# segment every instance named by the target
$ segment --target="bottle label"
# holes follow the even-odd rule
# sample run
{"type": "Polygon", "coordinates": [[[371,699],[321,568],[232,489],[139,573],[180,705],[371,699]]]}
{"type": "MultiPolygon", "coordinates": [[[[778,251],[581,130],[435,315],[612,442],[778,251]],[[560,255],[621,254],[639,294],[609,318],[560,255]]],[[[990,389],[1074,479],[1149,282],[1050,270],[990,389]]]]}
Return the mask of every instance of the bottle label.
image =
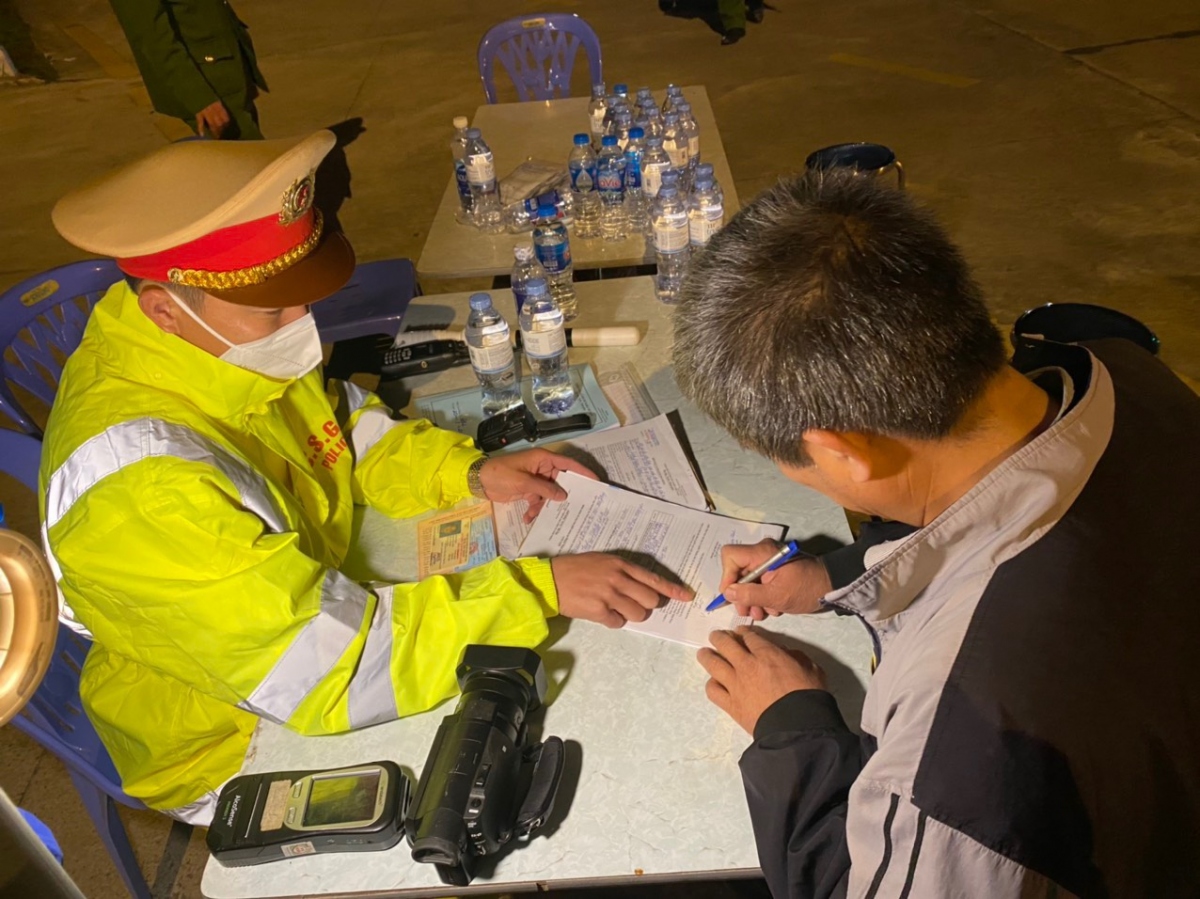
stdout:
{"type": "Polygon", "coordinates": [[[699,155],[699,137],[697,133],[696,135],[689,136],[687,148],[689,159],[698,159],[699,155]]]}
{"type": "Polygon", "coordinates": [[[678,169],[686,167],[688,162],[688,147],[686,141],[664,141],[664,149],[669,156],[672,167],[678,169]]]}
{"type": "Polygon", "coordinates": [[[717,209],[715,216],[711,210],[704,215],[695,216],[689,220],[689,229],[690,241],[692,245],[704,245],[723,226],[723,210],[717,209]]]}
{"type": "Polygon", "coordinates": [[[494,166],[492,154],[475,154],[467,157],[465,162],[467,178],[471,185],[487,185],[494,181],[494,166]]]}
{"type": "Polygon", "coordinates": [[[469,352],[472,366],[478,371],[486,373],[496,373],[512,366],[514,357],[513,348],[508,339],[507,328],[502,324],[483,329],[482,346],[468,345],[469,352]],[[499,333],[488,334],[489,329],[499,333]]]}
{"type": "MultiPolygon", "coordinates": [[[[566,339],[564,329],[560,326],[546,330],[522,331],[522,339],[525,355],[540,358],[555,356],[562,352],[566,349],[566,339]]],[[[561,313],[555,312],[546,314],[557,318],[561,313]]],[[[535,324],[539,317],[534,315],[535,324]]]]}
{"type": "Polygon", "coordinates": [[[526,299],[527,295],[527,287],[523,284],[514,284],[511,289],[515,300],[517,314],[519,315],[526,299]]]}
{"type": "Polygon", "coordinates": [[[646,194],[650,197],[656,197],[661,187],[661,178],[662,174],[670,165],[663,163],[649,163],[645,165],[643,173],[643,186],[646,194]]]}
{"type": "Polygon", "coordinates": [[[595,186],[596,170],[592,167],[571,165],[569,168],[571,179],[572,189],[578,192],[588,192],[593,190],[595,186]]]}
{"type": "Polygon", "coordinates": [[[566,271],[571,264],[571,255],[569,241],[563,241],[562,243],[547,245],[536,243],[535,248],[536,257],[545,271],[551,274],[566,271]]]}
{"type": "Polygon", "coordinates": [[[654,226],[654,242],[657,250],[663,252],[673,252],[681,250],[687,247],[689,242],[689,229],[686,219],[680,222],[656,222],[654,226]]]}
{"type": "Polygon", "coordinates": [[[624,176],[624,184],[625,188],[640,188],[642,185],[642,178],[640,160],[636,155],[631,154],[627,154],[626,159],[626,164],[624,176]]]}
{"type": "Polygon", "coordinates": [[[597,188],[603,193],[621,193],[623,186],[623,167],[618,167],[614,166],[603,168],[598,170],[597,181],[597,188]]]}
{"type": "Polygon", "coordinates": [[[461,160],[455,160],[455,174],[457,187],[461,202],[466,206],[471,202],[471,196],[470,184],[468,180],[465,162],[461,160]]]}

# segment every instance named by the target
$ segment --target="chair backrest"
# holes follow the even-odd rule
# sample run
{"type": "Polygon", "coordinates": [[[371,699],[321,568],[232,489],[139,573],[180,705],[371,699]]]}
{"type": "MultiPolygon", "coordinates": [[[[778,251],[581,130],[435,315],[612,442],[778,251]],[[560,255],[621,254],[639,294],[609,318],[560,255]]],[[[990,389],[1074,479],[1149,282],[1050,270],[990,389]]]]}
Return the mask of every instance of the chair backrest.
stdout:
{"type": "Polygon", "coordinates": [[[590,69],[589,86],[603,82],[602,60],[599,40],[590,25],[576,14],[560,13],[547,13],[531,16],[518,17],[497,24],[486,32],[480,42],[477,55],[479,72],[488,103],[497,103],[494,73],[496,59],[500,60],[514,83],[520,100],[545,100],[569,96],[572,68],[581,43],[587,53],[590,69]]]}
{"type": "Polygon", "coordinates": [[[409,259],[400,258],[368,262],[357,265],[348,283],[335,294],[314,304],[311,308],[322,342],[333,343],[367,335],[383,333],[393,337],[399,332],[408,306],[412,298],[420,293],[413,264],[409,259]]]}
{"type": "Polygon", "coordinates": [[[40,437],[41,429],[17,399],[10,385],[16,384],[48,407],[52,404],[65,359],[79,344],[91,309],[108,288],[123,277],[113,260],[88,260],[58,267],[25,280],[0,295],[0,409],[25,433],[40,437]]]}
{"type": "Polygon", "coordinates": [[[91,645],[90,641],[60,623],[53,658],[41,684],[21,713],[10,722],[52,753],[71,769],[79,773],[109,796],[131,807],[142,808],[143,804],[122,792],[119,777],[108,753],[83,709],[79,691],[80,676],[83,664],[91,645]]]}

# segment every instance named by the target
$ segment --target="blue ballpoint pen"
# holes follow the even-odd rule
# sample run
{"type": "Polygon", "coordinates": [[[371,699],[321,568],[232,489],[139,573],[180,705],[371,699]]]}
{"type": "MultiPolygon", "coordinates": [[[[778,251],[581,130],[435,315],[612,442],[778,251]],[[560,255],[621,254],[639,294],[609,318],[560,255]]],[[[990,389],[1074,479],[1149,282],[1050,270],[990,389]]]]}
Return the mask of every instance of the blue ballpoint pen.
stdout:
{"type": "MultiPolygon", "coordinates": [[[[756,567],[739,579],[736,583],[740,585],[756,581],[764,575],[795,559],[801,552],[797,541],[793,540],[787,542],[782,549],[760,565],[756,567]]],[[[728,603],[722,592],[706,607],[705,612],[711,612],[728,603]]]]}

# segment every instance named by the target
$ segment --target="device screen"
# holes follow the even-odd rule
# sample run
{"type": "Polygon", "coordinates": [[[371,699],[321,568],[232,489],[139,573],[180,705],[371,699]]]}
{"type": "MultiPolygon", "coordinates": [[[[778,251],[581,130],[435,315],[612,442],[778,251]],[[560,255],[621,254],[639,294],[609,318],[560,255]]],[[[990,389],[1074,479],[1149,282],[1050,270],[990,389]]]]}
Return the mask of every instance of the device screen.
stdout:
{"type": "Polygon", "coordinates": [[[302,824],[307,827],[324,826],[354,822],[370,822],[374,817],[380,781],[380,771],[373,771],[357,774],[314,778],[302,824]]]}

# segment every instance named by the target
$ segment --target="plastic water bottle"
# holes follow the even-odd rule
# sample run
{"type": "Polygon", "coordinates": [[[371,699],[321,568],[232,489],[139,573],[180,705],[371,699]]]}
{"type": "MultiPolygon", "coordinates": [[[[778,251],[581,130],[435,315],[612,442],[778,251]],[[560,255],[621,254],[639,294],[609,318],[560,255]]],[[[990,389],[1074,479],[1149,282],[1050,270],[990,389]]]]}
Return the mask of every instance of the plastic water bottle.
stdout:
{"type": "Polygon", "coordinates": [[[455,134],[451,142],[451,150],[454,162],[455,175],[461,209],[461,222],[472,222],[473,197],[467,176],[466,163],[468,119],[462,115],[453,119],[455,134]]]}
{"type": "Polygon", "coordinates": [[[606,241],[620,241],[626,237],[627,229],[624,206],[624,179],[625,157],[618,147],[616,135],[606,135],[602,142],[603,146],[597,162],[597,185],[600,195],[602,215],[601,222],[602,235],[606,241]]]}
{"type": "Polygon", "coordinates": [[[646,136],[641,163],[642,186],[647,215],[641,227],[648,240],[653,240],[653,224],[648,213],[661,188],[663,174],[670,170],[670,160],[663,148],[662,136],[646,136]]]}
{"type": "Polygon", "coordinates": [[[723,226],[724,220],[723,196],[713,178],[711,164],[698,165],[691,195],[688,202],[689,239],[693,251],[705,245],[713,234],[723,226]]]}
{"type": "Polygon", "coordinates": [[[644,190],[642,186],[641,163],[644,150],[643,131],[639,128],[634,128],[630,131],[628,143],[625,148],[625,166],[623,179],[625,211],[629,231],[635,233],[642,231],[641,223],[645,220],[646,215],[644,190]]]}
{"type": "Polygon", "coordinates": [[[576,395],[570,375],[563,314],[551,295],[544,280],[534,278],[528,282],[526,298],[519,319],[523,349],[532,377],[532,396],[537,409],[544,414],[555,415],[565,412],[575,403],[576,395]]]}
{"type": "Polygon", "coordinates": [[[687,137],[680,127],[680,118],[678,113],[671,112],[664,115],[663,132],[663,147],[670,159],[672,168],[681,172],[687,168],[688,156],[688,148],[687,137]]]}
{"type": "Polygon", "coordinates": [[[590,145],[589,138],[587,134],[575,134],[574,139],[574,146],[568,161],[568,169],[571,181],[575,236],[584,239],[598,237],[600,233],[600,199],[595,185],[597,158],[590,145]]]}
{"type": "Polygon", "coordinates": [[[690,103],[681,102],[675,107],[680,117],[680,127],[687,139],[688,151],[688,165],[694,172],[696,167],[700,162],[700,138],[699,127],[693,115],[690,103]]]}
{"type": "Polygon", "coordinates": [[[667,85],[665,98],[662,107],[662,115],[664,116],[669,112],[675,111],[678,104],[682,99],[682,89],[673,83],[667,85]]]}
{"type": "Polygon", "coordinates": [[[489,417],[514,406],[521,404],[522,400],[516,372],[509,325],[495,308],[489,293],[474,293],[469,299],[470,312],[465,331],[471,363],[482,390],[482,405],[484,417],[489,417]]]}
{"type": "Polygon", "coordinates": [[[474,220],[478,227],[489,233],[497,233],[503,230],[502,213],[492,151],[483,139],[479,128],[469,128],[466,133],[468,140],[465,161],[466,173],[473,199],[474,220]]]}
{"type": "Polygon", "coordinates": [[[642,126],[645,132],[646,138],[663,136],[663,127],[659,107],[655,104],[651,104],[643,107],[643,112],[647,118],[647,123],[642,126]]]}
{"type": "Polygon", "coordinates": [[[669,184],[661,188],[653,207],[654,238],[657,272],[655,278],[656,293],[660,301],[671,304],[677,303],[679,299],[679,290],[685,274],[689,255],[689,227],[687,207],[681,198],[677,187],[669,184]]]}
{"type": "Polygon", "coordinates": [[[538,260],[545,272],[549,289],[560,310],[567,320],[575,319],[577,312],[577,301],[573,280],[573,268],[567,227],[558,219],[557,210],[552,204],[539,207],[533,235],[534,248],[538,260]]]}
{"type": "Polygon", "coordinates": [[[600,82],[592,86],[592,93],[588,108],[590,133],[593,146],[598,147],[603,134],[605,115],[608,109],[608,105],[604,83],[600,82]]]}
{"type": "Polygon", "coordinates": [[[635,106],[639,109],[654,102],[651,89],[645,86],[637,88],[635,98],[635,106]]]}
{"type": "Polygon", "coordinates": [[[632,127],[633,118],[630,111],[626,108],[620,108],[614,117],[614,133],[617,138],[617,146],[623,153],[628,143],[629,137],[629,133],[632,127]]]}
{"type": "Polygon", "coordinates": [[[527,283],[536,278],[546,282],[546,272],[537,260],[534,248],[531,244],[523,244],[514,247],[515,262],[511,274],[510,283],[515,303],[516,312],[519,316],[527,295],[527,283]]]}

